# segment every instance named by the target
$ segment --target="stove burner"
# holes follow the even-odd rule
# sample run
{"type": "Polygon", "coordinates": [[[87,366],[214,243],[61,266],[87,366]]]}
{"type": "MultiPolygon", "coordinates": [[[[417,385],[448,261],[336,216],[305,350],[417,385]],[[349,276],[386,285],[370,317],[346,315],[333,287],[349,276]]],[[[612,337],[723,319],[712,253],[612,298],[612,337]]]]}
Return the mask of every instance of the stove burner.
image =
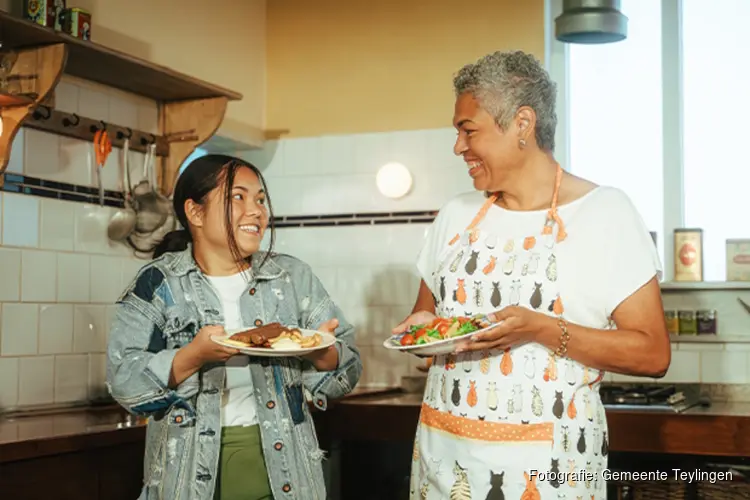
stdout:
{"type": "Polygon", "coordinates": [[[602,387],[600,392],[602,401],[605,404],[651,405],[669,405],[668,398],[676,392],[676,387],[671,386],[657,387],[636,386],[627,388],[620,386],[614,386],[602,387]]]}

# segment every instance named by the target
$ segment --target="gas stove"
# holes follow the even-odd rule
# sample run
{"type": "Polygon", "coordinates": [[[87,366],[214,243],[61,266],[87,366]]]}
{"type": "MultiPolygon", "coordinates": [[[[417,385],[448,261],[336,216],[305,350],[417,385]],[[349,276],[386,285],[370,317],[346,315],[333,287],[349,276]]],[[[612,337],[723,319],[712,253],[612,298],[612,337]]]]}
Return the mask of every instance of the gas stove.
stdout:
{"type": "Polygon", "coordinates": [[[630,410],[681,413],[688,409],[699,405],[710,406],[708,398],[701,396],[699,385],[687,385],[681,386],[657,384],[650,385],[642,384],[631,385],[623,384],[613,384],[600,387],[600,398],[607,411],[630,410]]]}

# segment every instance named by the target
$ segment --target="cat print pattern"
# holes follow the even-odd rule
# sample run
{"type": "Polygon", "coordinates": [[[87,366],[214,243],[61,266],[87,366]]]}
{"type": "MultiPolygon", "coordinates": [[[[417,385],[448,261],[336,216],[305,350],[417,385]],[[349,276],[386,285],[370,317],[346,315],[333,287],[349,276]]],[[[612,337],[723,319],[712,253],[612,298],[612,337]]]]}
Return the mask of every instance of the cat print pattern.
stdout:
{"type": "MultiPolygon", "coordinates": [[[[603,373],[566,358],[557,359],[549,349],[538,344],[531,343],[511,349],[437,356],[430,367],[412,465],[411,500],[475,500],[559,498],[601,500],[607,498],[603,480],[568,480],[565,475],[541,482],[528,471],[533,468],[540,472],[601,472],[607,465],[608,450],[606,421],[598,392],[603,373]],[[435,467],[435,460],[441,460],[441,467],[435,467]]],[[[558,259],[554,234],[542,233],[526,237],[510,239],[496,235],[481,225],[454,245],[434,276],[437,315],[489,313],[516,304],[547,315],[566,317],[558,279],[558,259]]]]}

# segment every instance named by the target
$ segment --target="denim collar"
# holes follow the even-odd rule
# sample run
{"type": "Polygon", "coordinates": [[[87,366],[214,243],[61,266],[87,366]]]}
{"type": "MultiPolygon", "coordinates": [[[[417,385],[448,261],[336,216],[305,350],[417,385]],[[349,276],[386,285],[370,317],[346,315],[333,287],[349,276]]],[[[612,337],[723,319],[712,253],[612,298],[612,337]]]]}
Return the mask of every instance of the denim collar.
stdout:
{"type": "MultiPolygon", "coordinates": [[[[262,267],[260,265],[267,252],[263,251],[259,251],[252,255],[251,260],[250,278],[260,280],[269,280],[276,279],[282,276],[286,272],[274,261],[274,254],[269,255],[262,267]]],[[[188,244],[188,247],[184,251],[175,253],[175,258],[166,265],[175,275],[181,276],[186,275],[191,272],[201,272],[193,256],[192,249],[192,244],[188,244]]]]}

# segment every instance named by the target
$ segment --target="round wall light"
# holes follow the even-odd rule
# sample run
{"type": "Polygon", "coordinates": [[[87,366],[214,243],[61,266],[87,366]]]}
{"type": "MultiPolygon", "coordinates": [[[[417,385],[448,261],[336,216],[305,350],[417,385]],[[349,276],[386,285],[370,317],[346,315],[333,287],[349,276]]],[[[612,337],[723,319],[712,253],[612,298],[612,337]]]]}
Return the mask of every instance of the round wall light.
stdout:
{"type": "Polygon", "coordinates": [[[408,193],[412,185],[412,177],[410,171],[402,164],[393,162],[383,165],[378,171],[376,177],[376,183],[379,190],[384,196],[395,199],[403,197],[408,193]]]}

